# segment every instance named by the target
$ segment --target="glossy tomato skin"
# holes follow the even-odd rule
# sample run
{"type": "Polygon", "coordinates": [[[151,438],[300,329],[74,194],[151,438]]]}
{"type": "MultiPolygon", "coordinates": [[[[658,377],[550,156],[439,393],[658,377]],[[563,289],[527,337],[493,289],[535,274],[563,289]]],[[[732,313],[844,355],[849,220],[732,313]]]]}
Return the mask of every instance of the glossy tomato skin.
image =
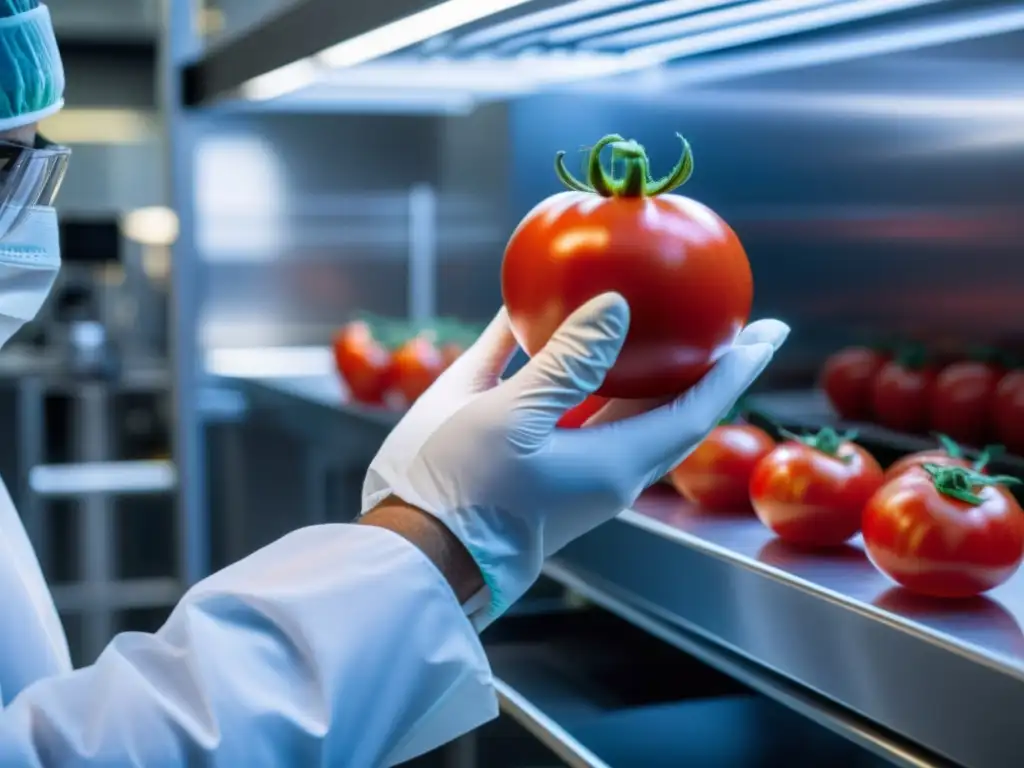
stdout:
{"type": "Polygon", "coordinates": [[[1024,551],[1024,512],[1008,491],[997,486],[981,487],[974,489],[983,502],[976,506],[938,492],[932,478],[924,469],[915,468],[886,483],[866,504],[863,519],[863,536],[868,555],[877,568],[898,584],[916,593],[940,598],[969,598],[988,591],[1009,579],[1019,567],[1024,551]]]}
{"type": "Polygon", "coordinates": [[[888,360],[888,356],[881,352],[865,347],[851,347],[838,352],[827,359],[821,373],[820,384],[836,412],[843,418],[849,420],[864,421],[870,418],[872,411],[871,405],[872,385],[878,373],[888,360]]]}
{"type": "Polygon", "coordinates": [[[394,387],[406,404],[411,405],[426,391],[446,368],[445,358],[430,339],[423,336],[417,336],[398,347],[392,355],[391,375],[394,387]]]}
{"type": "Polygon", "coordinates": [[[707,510],[726,512],[739,512],[752,510],[749,493],[750,481],[757,464],[774,449],[776,443],[766,432],[752,425],[731,424],[716,427],[681,464],[672,471],[669,477],[672,484],[683,497],[707,510]]]}
{"type": "Polygon", "coordinates": [[[332,346],[336,365],[354,401],[365,404],[380,405],[391,383],[391,356],[389,351],[375,339],[371,328],[365,322],[354,322],[346,325],[335,335],[332,346]]]}
{"type": "Polygon", "coordinates": [[[957,441],[979,447],[987,441],[992,431],[993,409],[996,390],[1003,373],[996,365],[978,361],[961,361],[947,366],[938,374],[932,387],[930,405],[930,425],[932,429],[943,433],[957,441]]]}
{"type": "Polygon", "coordinates": [[[608,398],[595,395],[590,395],[579,405],[567,411],[557,423],[557,427],[569,429],[578,428],[584,425],[586,421],[598,412],[608,402],[608,398]]]}
{"type": "Polygon", "coordinates": [[[792,544],[808,547],[836,547],[851,539],[860,529],[862,508],[866,502],[882,484],[883,472],[876,460],[861,447],[847,441],[842,443],[834,456],[799,442],[792,441],[780,444],[758,463],[751,478],[750,498],[758,518],[780,538],[792,544]]]}
{"type": "Polygon", "coordinates": [[[1018,455],[1024,455],[1024,368],[1006,373],[997,385],[993,398],[993,420],[997,439],[1010,451],[1018,455]]]}
{"type": "Polygon", "coordinates": [[[930,400],[936,374],[934,368],[927,366],[913,369],[895,360],[887,363],[879,370],[872,387],[872,410],[877,423],[894,430],[914,433],[924,431],[929,425],[930,400]]]}
{"type": "Polygon", "coordinates": [[[590,299],[606,292],[619,292],[630,305],[631,321],[624,347],[597,395],[619,398],[655,398],[678,395],[696,383],[733,342],[749,317],[753,293],[753,279],[745,251],[733,230],[709,208],[693,200],[669,194],[652,197],[601,197],[595,194],[575,191],[552,195],[527,214],[508,241],[502,267],[502,291],[517,341],[530,356],[536,354],[570,313],[590,299]]]}

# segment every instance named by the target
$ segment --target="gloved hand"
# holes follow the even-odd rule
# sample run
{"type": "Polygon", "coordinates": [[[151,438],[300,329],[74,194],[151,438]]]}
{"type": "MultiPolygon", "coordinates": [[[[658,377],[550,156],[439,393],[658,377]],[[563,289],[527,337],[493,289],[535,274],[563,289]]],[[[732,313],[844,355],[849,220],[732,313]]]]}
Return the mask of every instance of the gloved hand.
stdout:
{"type": "Polygon", "coordinates": [[[559,418],[598,388],[620,351],[629,323],[629,307],[618,294],[605,294],[588,302],[569,317],[539,354],[508,380],[498,381],[516,348],[505,309],[501,310],[477,342],[418,400],[386,440],[369,469],[363,492],[363,514],[391,494],[437,517],[464,544],[479,566],[489,593],[489,602],[471,616],[478,631],[497,618],[535,582],[547,557],[632,504],[640,494],[682,460],[726,414],[767,365],[788,334],[787,325],[768,319],[749,325],[704,378],[678,400],[637,415],[638,405],[629,401],[611,401],[581,429],[555,429],[559,418]]]}

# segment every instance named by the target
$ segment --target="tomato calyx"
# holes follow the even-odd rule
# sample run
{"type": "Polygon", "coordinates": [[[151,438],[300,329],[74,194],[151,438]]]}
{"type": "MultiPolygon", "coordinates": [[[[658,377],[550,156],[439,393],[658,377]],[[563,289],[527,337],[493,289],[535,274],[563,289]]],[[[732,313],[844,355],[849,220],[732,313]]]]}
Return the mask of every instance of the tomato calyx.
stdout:
{"type": "Polygon", "coordinates": [[[798,435],[787,430],[780,428],[780,434],[788,439],[801,443],[828,456],[843,462],[851,461],[851,456],[841,456],[839,452],[843,444],[854,440],[857,436],[857,431],[852,431],[841,433],[837,432],[834,428],[826,426],[816,433],[802,435],[798,435]]]}
{"type": "Polygon", "coordinates": [[[1006,476],[1000,476],[990,477],[970,469],[946,466],[930,463],[922,464],[922,469],[930,475],[936,489],[939,493],[974,506],[982,504],[983,500],[976,492],[978,488],[989,486],[1021,484],[1017,478],[1006,476]]]}
{"type": "MultiPolygon", "coordinates": [[[[1000,456],[1004,450],[1003,446],[996,444],[984,446],[973,463],[971,469],[976,472],[980,472],[992,461],[1000,456]]],[[[956,441],[944,434],[934,433],[934,436],[948,456],[955,459],[966,459],[963,449],[956,441]]]]}
{"type": "Polygon", "coordinates": [[[676,133],[682,144],[682,155],[670,173],[661,179],[653,180],[650,174],[649,159],[643,146],[633,140],[627,140],[617,134],[610,134],[599,140],[590,150],[587,162],[587,181],[583,182],[573,176],[565,165],[565,151],[557,152],[555,160],[555,170],[560,180],[571,190],[597,194],[605,198],[618,197],[632,198],[649,197],[666,194],[683,185],[692,174],[694,165],[691,147],[683,135],[676,133]],[[601,154],[607,146],[612,150],[611,174],[606,171],[601,159],[601,154]],[[614,176],[617,161],[625,171],[621,178],[614,176]]]}

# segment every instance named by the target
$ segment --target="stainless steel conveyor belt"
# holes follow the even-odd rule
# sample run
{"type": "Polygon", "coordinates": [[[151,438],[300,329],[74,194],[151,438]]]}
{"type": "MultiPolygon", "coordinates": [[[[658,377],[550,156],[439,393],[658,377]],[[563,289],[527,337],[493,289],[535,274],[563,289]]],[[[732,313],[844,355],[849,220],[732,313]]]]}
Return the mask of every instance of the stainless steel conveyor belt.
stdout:
{"type": "MultiPolygon", "coordinates": [[[[547,575],[644,630],[683,649],[763,693],[838,732],[896,764],[917,766],[958,764],[978,768],[1002,768],[1018,764],[1024,750],[1024,635],[1024,572],[982,600],[944,605],[917,601],[896,590],[869,564],[858,541],[839,553],[816,556],[787,550],[752,517],[703,514],[670,492],[651,491],[635,508],[565,549],[548,564],[547,575]]],[[[248,407],[333,456],[351,455],[354,442],[365,446],[357,455],[370,456],[398,416],[347,405],[336,377],[325,375],[290,378],[221,378],[218,385],[241,393],[248,407]]]]}

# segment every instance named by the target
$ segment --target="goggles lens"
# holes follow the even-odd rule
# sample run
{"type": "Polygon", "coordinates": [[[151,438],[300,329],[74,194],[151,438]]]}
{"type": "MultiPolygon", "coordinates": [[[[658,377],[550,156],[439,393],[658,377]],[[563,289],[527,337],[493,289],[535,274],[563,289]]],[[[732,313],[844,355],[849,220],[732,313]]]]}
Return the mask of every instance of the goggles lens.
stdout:
{"type": "Polygon", "coordinates": [[[52,207],[64,178],[71,152],[69,148],[47,142],[40,137],[33,148],[11,142],[0,140],[0,239],[5,236],[18,225],[28,209],[37,206],[52,207]]]}

